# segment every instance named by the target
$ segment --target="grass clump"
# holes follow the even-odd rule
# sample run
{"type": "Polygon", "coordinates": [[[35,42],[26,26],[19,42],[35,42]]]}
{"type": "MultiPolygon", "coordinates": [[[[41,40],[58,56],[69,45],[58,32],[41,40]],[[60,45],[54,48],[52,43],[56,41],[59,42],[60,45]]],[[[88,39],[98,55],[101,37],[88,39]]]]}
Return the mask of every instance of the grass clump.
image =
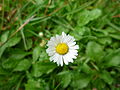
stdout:
{"type": "Polygon", "coordinates": [[[70,90],[118,90],[120,89],[120,21],[120,5],[119,7],[120,1],[118,0],[1,0],[0,3],[0,64],[0,90],[61,90],[65,89],[70,90]],[[49,61],[49,58],[46,52],[46,48],[47,48],[46,44],[49,39],[53,36],[57,34],[61,34],[63,32],[69,34],[75,37],[76,41],[80,48],[78,58],[72,63],[66,66],[61,67],[49,61]]]}

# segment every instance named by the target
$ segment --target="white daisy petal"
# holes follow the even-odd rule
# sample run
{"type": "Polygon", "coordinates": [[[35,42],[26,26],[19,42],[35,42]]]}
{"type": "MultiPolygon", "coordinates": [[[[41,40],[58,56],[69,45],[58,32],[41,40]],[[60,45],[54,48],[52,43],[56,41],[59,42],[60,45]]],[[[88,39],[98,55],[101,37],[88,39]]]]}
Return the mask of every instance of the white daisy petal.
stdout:
{"type": "Polygon", "coordinates": [[[69,46],[72,47],[70,46],[75,46],[76,42],[72,42],[68,43],[68,47],[69,46]]]}
{"type": "Polygon", "coordinates": [[[73,62],[73,60],[74,59],[70,58],[69,54],[66,54],[65,57],[64,62],[68,62],[66,63],[70,62],[73,62]]]}
{"type": "Polygon", "coordinates": [[[68,43],[72,40],[71,39],[68,35],[66,38],[66,43],[68,43]]]}
{"type": "Polygon", "coordinates": [[[47,48],[46,52],[47,52],[49,56],[52,56],[57,52],[53,50],[48,50],[47,48]]]}
{"type": "Polygon", "coordinates": [[[62,31],[62,36],[66,37],[65,36],[67,35],[63,32],[62,31]]]}
{"type": "Polygon", "coordinates": [[[74,59],[76,59],[77,58],[75,54],[74,56],[75,53],[71,52],[68,52],[68,56],[69,56],[74,59]]]}
{"type": "Polygon", "coordinates": [[[67,59],[66,55],[63,56],[64,62],[67,66],[68,64],[68,57],[67,59]]]}
{"type": "Polygon", "coordinates": [[[60,57],[60,65],[63,66],[63,58],[61,54],[60,57]]]}
{"type": "Polygon", "coordinates": [[[71,52],[69,53],[74,53],[72,54],[79,52],[75,49],[70,49],[68,53],[71,52]]]}
{"type": "Polygon", "coordinates": [[[51,58],[50,56],[50,61],[53,61],[54,59],[53,60],[54,56],[52,56],[51,58]]]}
{"type": "Polygon", "coordinates": [[[51,47],[46,50],[47,52],[51,51],[55,51],[55,47],[51,47]]]}
{"type": "Polygon", "coordinates": [[[59,58],[59,54],[56,53],[54,56],[54,62],[57,62],[59,58]]]}
{"type": "Polygon", "coordinates": [[[53,62],[57,62],[59,57],[59,54],[55,53],[54,55],[50,57],[50,62],[52,59],[53,62]]]}
{"type": "Polygon", "coordinates": [[[79,48],[78,44],[77,46],[74,38],[75,37],[73,37],[69,35],[67,35],[63,32],[62,31],[62,35],[56,35],[55,37],[51,37],[50,41],[48,41],[48,45],[47,43],[48,49],[46,51],[50,57],[50,61],[52,61],[56,63],[57,63],[58,67],[59,65],[62,66],[63,66],[63,64],[69,65],[68,64],[69,62],[73,62],[73,59],[76,59],[78,54],[77,48],[78,50],[79,48]]]}
{"type": "Polygon", "coordinates": [[[53,41],[56,43],[56,46],[59,42],[60,44],[60,36],[58,35],[57,34],[55,38],[57,38],[53,41]]]}
{"type": "Polygon", "coordinates": [[[49,56],[53,56],[56,52],[55,51],[53,52],[49,52],[48,54],[49,56]]]}
{"type": "Polygon", "coordinates": [[[69,46],[70,50],[74,50],[79,49],[79,46],[77,45],[73,46],[69,46]]]}
{"type": "Polygon", "coordinates": [[[67,36],[69,37],[71,41],[75,41],[74,37],[73,37],[69,35],[67,36]]]}
{"type": "Polygon", "coordinates": [[[56,62],[58,65],[58,66],[61,65],[62,61],[61,63],[61,55],[59,55],[56,62]]]}

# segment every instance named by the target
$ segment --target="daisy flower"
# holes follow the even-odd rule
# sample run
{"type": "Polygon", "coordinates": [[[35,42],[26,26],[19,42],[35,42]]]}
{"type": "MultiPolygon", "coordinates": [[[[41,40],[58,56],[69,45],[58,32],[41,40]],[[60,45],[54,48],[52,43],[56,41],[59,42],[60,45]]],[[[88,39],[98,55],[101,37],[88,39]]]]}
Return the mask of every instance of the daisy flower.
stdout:
{"type": "Polygon", "coordinates": [[[62,35],[56,35],[55,37],[51,37],[50,41],[48,41],[48,45],[47,43],[48,49],[46,51],[50,57],[50,61],[56,62],[58,65],[59,67],[59,65],[63,66],[63,64],[69,65],[68,64],[69,62],[73,62],[73,58],[74,59],[78,58],[75,56],[79,55],[76,53],[78,53],[77,49],[79,49],[79,46],[77,45],[76,44],[74,37],[73,37],[69,35],[67,35],[63,32],[62,31],[62,35]]]}

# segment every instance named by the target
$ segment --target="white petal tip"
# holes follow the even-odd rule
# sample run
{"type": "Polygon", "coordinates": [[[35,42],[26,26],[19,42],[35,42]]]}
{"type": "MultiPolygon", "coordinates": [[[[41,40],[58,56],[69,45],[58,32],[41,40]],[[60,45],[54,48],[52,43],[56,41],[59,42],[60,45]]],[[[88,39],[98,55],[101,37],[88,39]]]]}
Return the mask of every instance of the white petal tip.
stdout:
{"type": "Polygon", "coordinates": [[[62,35],[66,35],[66,33],[64,32],[62,32],[62,35]]]}

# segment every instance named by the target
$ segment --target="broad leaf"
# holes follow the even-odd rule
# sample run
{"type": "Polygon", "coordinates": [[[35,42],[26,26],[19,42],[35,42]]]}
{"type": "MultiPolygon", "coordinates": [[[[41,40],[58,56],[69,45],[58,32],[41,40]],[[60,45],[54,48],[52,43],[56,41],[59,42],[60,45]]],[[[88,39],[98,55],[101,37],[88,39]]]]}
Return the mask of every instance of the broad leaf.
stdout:
{"type": "Polygon", "coordinates": [[[90,11],[89,16],[90,20],[93,20],[98,18],[101,14],[102,13],[100,9],[92,9],[94,10],[90,11]]]}
{"type": "Polygon", "coordinates": [[[21,38],[22,37],[14,37],[9,40],[8,41],[6,44],[9,46],[7,47],[11,47],[14,46],[20,42],[21,38]]]}
{"type": "Polygon", "coordinates": [[[101,14],[101,10],[99,9],[94,9],[90,11],[88,10],[83,10],[83,11],[79,13],[78,17],[79,19],[77,23],[79,26],[83,26],[87,24],[91,21],[98,18],[101,14]]]}
{"type": "Polygon", "coordinates": [[[46,73],[47,74],[51,72],[56,68],[56,64],[55,64],[51,62],[42,62],[40,61],[34,64],[33,65],[33,71],[32,71],[34,76],[37,77],[41,76],[41,75],[46,73]]]}
{"type": "Polygon", "coordinates": [[[84,27],[76,26],[74,32],[73,30],[70,34],[75,37],[76,40],[80,40],[85,36],[91,35],[90,34],[90,29],[88,27],[84,27]]]}
{"type": "Polygon", "coordinates": [[[88,42],[86,49],[86,52],[87,56],[93,60],[97,60],[96,61],[101,59],[102,58],[104,54],[103,49],[103,47],[97,43],[93,41],[89,41],[91,42],[88,42]]]}
{"type": "Polygon", "coordinates": [[[120,33],[118,32],[116,33],[110,34],[111,37],[115,39],[120,40],[120,33]]]}
{"type": "Polygon", "coordinates": [[[41,50],[40,46],[38,46],[34,48],[32,56],[33,58],[33,62],[34,62],[39,58],[41,50]]]}
{"type": "Polygon", "coordinates": [[[63,87],[64,88],[65,88],[70,84],[71,80],[71,72],[67,71],[65,71],[58,73],[58,74],[60,78],[61,83],[63,87]]]}
{"type": "Polygon", "coordinates": [[[76,72],[76,73],[73,74],[73,79],[71,85],[73,87],[77,89],[77,90],[87,87],[87,86],[89,83],[91,79],[91,76],[87,76],[82,74],[80,74],[76,72]]]}
{"type": "Polygon", "coordinates": [[[107,83],[111,85],[113,81],[113,79],[110,74],[110,73],[104,70],[100,75],[100,79],[101,78],[107,83]]]}
{"type": "Polygon", "coordinates": [[[14,49],[12,50],[11,51],[10,58],[18,60],[22,59],[27,56],[31,54],[31,52],[26,52],[22,50],[18,49],[14,49]]]}
{"type": "Polygon", "coordinates": [[[16,66],[20,61],[21,60],[12,59],[10,58],[6,60],[2,63],[3,68],[6,69],[13,69],[15,66],[16,68],[16,66]]]}
{"type": "Polygon", "coordinates": [[[49,90],[48,87],[48,86],[43,80],[37,79],[39,80],[29,79],[27,83],[26,85],[25,83],[25,90],[49,90]]]}
{"type": "Polygon", "coordinates": [[[23,59],[25,60],[21,60],[15,68],[14,71],[24,71],[28,69],[29,69],[29,68],[31,65],[31,61],[28,59],[23,59]]]}
{"type": "Polygon", "coordinates": [[[2,55],[7,47],[7,44],[4,44],[4,45],[0,47],[0,59],[2,55]]]}
{"type": "Polygon", "coordinates": [[[14,46],[20,42],[21,38],[19,37],[14,37],[12,38],[6,42],[3,46],[0,47],[0,59],[3,53],[7,47],[11,47],[14,46]]]}
{"type": "Polygon", "coordinates": [[[117,50],[116,50],[108,54],[104,59],[106,61],[103,62],[103,66],[107,67],[105,68],[109,67],[116,66],[120,65],[120,49],[119,49],[117,50]]]}
{"type": "Polygon", "coordinates": [[[5,33],[1,35],[1,42],[3,43],[7,41],[9,33],[9,31],[5,32],[5,33]]]}
{"type": "Polygon", "coordinates": [[[91,73],[92,73],[92,69],[90,67],[90,65],[89,67],[86,63],[82,65],[81,68],[83,72],[88,74],[91,73]]]}
{"type": "Polygon", "coordinates": [[[32,48],[33,41],[31,40],[33,39],[26,39],[27,46],[27,50],[30,50],[28,49],[32,48]]]}

